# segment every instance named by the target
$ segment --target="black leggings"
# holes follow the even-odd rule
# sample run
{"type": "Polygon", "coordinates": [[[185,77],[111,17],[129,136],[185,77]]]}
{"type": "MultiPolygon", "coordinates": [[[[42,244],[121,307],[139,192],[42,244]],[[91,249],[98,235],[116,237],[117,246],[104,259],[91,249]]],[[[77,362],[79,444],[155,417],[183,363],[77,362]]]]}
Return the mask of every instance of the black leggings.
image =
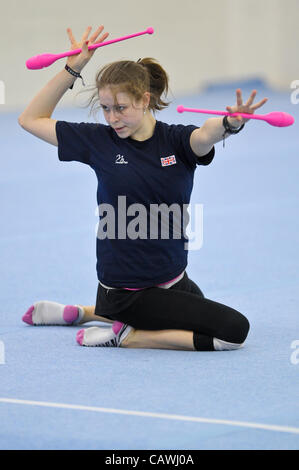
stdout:
{"type": "MultiPolygon", "coordinates": [[[[169,289],[154,287],[139,291],[133,302],[123,310],[109,315],[111,319],[126,323],[136,329],[151,330],[173,329],[194,331],[194,345],[196,350],[215,350],[213,337],[229,343],[242,344],[245,340],[249,330],[249,323],[244,315],[232,308],[205,298],[200,289],[185,273],[183,278],[169,289]]],[[[108,296],[114,295],[114,291],[109,291],[108,296]]],[[[96,314],[104,315],[98,312],[96,307],[96,314]]],[[[117,296],[121,291],[117,289],[117,296]]]]}

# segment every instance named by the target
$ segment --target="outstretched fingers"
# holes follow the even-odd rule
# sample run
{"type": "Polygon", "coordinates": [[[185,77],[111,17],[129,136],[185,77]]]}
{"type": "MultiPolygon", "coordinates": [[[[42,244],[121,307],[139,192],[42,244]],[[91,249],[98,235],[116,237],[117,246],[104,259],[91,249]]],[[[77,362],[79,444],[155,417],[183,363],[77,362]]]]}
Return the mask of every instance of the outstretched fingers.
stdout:
{"type": "Polygon", "coordinates": [[[263,99],[251,107],[252,110],[254,111],[259,108],[263,106],[268,100],[268,98],[265,98],[263,99]]]}
{"type": "MultiPolygon", "coordinates": [[[[100,42],[104,40],[108,37],[109,33],[105,33],[101,36],[100,36],[104,29],[104,28],[103,24],[97,28],[97,30],[90,36],[89,40],[88,37],[91,32],[92,28],[93,27],[89,26],[87,27],[82,36],[81,42],[82,44],[87,42],[94,43],[95,41],[100,42]]],[[[75,38],[71,28],[67,27],[67,33],[69,38],[72,45],[76,45],[78,44],[75,38]]]]}
{"type": "Polygon", "coordinates": [[[247,101],[243,105],[243,102],[242,93],[240,89],[236,89],[236,94],[237,102],[235,106],[227,106],[226,108],[229,113],[232,113],[241,112],[250,114],[255,112],[255,110],[263,106],[268,100],[268,98],[264,98],[257,103],[253,104],[257,94],[257,91],[255,90],[252,91],[247,101]]]}
{"type": "Polygon", "coordinates": [[[95,40],[95,44],[97,44],[101,43],[105,41],[109,35],[109,33],[104,33],[96,42],[95,40]]]}
{"type": "Polygon", "coordinates": [[[88,26],[85,31],[82,37],[82,43],[86,41],[87,40],[90,33],[92,29],[92,27],[90,26],[88,26]]]}
{"type": "Polygon", "coordinates": [[[237,106],[240,107],[243,105],[243,101],[241,89],[237,89],[236,92],[237,102],[237,106]]]}
{"type": "Polygon", "coordinates": [[[93,34],[90,38],[89,42],[92,43],[98,43],[102,42],[108,37],[109,33],[106,33],[102,34],[103,30],[104,30],[104,26],[102,25],[98,27],[98,28],[93,34]],[[102,36],[99,35],[103,34],[102,35],[102,36]]]}
{"type": "Polygon", "coordinates": [[[257,92],[258,91],[254,90],[251,93],[251,94],[245,105],[245,106],[250,107],[252,104],[256,96],[257,92]]]}
{"type": "Polygon", "coordinates": [[[247,107],[251,109],[252,111],[252,112],[264,105],[268,100],[267,98],[264,98],[257,103],[255,104],[253,104],[253,102],[257,94],[257,90],[253,90],[248,100],[245,105],[247,107]]]}
{"type": "Polygon", "coordinates": [[[67,28],[67,33],[69,38],[72,45],[76,43],[76,41],[73,35],[73,33],[71,29],[72,28],[67,28]]]}

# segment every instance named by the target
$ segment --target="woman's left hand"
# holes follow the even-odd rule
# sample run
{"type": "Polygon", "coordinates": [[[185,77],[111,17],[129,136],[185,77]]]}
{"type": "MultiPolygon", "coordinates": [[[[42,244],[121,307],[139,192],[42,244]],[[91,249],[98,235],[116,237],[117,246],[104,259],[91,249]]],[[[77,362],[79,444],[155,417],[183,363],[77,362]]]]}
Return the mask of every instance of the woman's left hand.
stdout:
{"type": "MultiPolygon", "coordinates": [[[[255,111],[266,103],[268,99],[266,98],[263,99],[254,105],[253,102],[257,93],[256,89],[252,91],[250,97],[244,105],[243,102],[242,93],[240,89],[236,89],[237,104],[234,106],[227,106],[226,109],[229,113],[244,113],[253,114],[255,111]]],[[[239,116],[237,117],[228,117],[228,120],[232,127],[239,127],[250,119],[241,118],[243,117],[239,116]]]]}

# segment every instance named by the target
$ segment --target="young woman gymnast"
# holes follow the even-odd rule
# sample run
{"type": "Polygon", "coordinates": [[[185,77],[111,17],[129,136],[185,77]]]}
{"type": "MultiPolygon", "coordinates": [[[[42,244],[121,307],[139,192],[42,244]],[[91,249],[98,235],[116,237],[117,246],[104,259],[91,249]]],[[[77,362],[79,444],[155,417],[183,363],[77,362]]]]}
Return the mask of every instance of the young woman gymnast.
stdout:
{"type": "MultiPolygon", "coordinates": [[[[93,123],[75,123],[52,119],[52,114],[59,101],[81,75],[82,70],[96,51],[88,51],[88,45],[103,42],[108,36],[101,25],[92,35],[90,26],[86,29],[80,42],[75,41],[71,28],[67,30],[72,49],[82,48],[82,53],[68,58],[66,65],[34,98],[19,117],[19,124],[28,132],[58,148],[58,156],[61,161],[76,161],[88,165],[95,171],[98,181],[97,197],[100,219],[97,240],[97,266],[98,286],[95,306],[65,305],[50,301],[36,301],[23,316],[23,321],[31,325],[78,325],[93,321],[111,323],[107,328],[95,326],[79,330],[76,337],[78,343],[83,346],[105,346],[135,348],[151,348],[202,351],[237,349],[243,345],[249,330],[249,322],[243,314],[230,307],[206,298],[200,289],[187,275],[187,256],[185,227],[178,223],[180,218],[170,213],[173,207],[183,209],[190,201],[195,170],[199,165],[209,165],[214,157],[216,143],[240,131],[246,122],[242,117],[208,118],[200,128],[193,125],[172,125],[156,120],[155,113],[167,107],[168,75],[156,60],[147,57],[138,61],[124,60],[105,65],[96,75],[95,91],[89,103],[94,110],[99,103],[108,125],[93,123]],[[160,209],[160,225],[153,230],[149,223],[153,221],[153,209],[160,209]],[[125,202],[132,209],[124,219],[120,204],[125,202]],[[173,231],[173,236],[164,236],[165,225],[173,231]],[[139,212],[138,222],[131,218],[139,212]]],[[[226,107],[230,113],[252,113],[266,102],[266,98],[253,105],[256,94],[254,90],[245,104],[238,88],[236,105],[226,107]]]]}

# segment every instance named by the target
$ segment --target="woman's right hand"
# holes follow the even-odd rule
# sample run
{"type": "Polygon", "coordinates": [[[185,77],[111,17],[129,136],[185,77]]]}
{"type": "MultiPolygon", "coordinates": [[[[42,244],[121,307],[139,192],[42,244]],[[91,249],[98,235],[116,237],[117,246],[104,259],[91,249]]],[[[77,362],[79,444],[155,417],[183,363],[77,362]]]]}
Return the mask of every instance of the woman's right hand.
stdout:
{"type": "Polygon", "coordinates": [[[89,61],[93,55],[96,49],[89,51],[88,48],[91,44],[97,44],[103,42],[108,37],[109,33],[102,33],[105,27],[101,25],[92,35],[89,40],[88,37],[92,28],[91,26],[87,27],[82,37],[81,42],[77,42],[73,35],[71,28],[67,28],[67,32],[71,43],[71,50],[82,49],[82,53],[68,57],[67,64],[69,67],[80,73],[83,68],[89,61]]]}

